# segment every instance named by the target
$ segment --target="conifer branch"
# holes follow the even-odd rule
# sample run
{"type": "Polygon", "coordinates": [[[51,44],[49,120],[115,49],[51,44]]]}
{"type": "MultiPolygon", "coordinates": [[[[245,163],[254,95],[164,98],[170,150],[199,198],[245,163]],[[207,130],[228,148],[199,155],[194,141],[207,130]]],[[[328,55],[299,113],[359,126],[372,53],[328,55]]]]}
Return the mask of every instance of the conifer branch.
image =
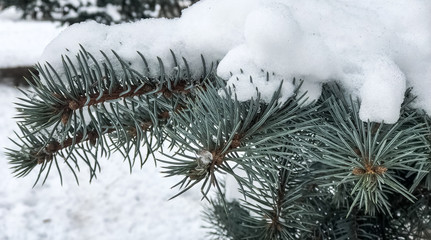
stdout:
{"type": "Polygon", "coordinates": [[[186,89],[187,82],[182,80],[171,89],[163,86],[160,90],[158,86],[145,85],[141,86],[133,85],[127,86],[127,90],[123,87],[118,87],[110,92],[109,90],[105,90],[101,93],[97,92],[93,93],[88,96],[81,96],[76,100],[68,100],[68,104],[64,107],[70,110],[74,111],[84,107],[88,107],[99,104],[109,101],[129,98],[150,94],[163,94],[164,97],[169,98],[176,94],[186,94],[190,93],[190,89],[186,89]]]}
{"type": "MultiPolygon", "coordinates": [[[[18,107],[21,128],[22,138],[30,140],[27,144],[15,143],[19,146],[26,148],[20,151],[10,150],[9,156],[18,176],[25,175],[38,164],[44,164],[53,160],[57,163],[57,156],[61,155],[65,161],[71,157],[75,148],[82,149],[89,153],[93,147],[97,153],[99,147],[106,156],[112,151],[108,147],[106,136],[111,140],[113,149],[121,152],[132,167],[136,157],[141,158],[141,166],[151,154],[158,148],[165,137],[162,128],[167,123],[172,113],[180,110],[185,107],[183,103],[184,99],[192,96],[192,90],[209,79],[207,75],[198,80],[191,80],[187,78],[192,74],[180,70],[178,65],[175,69],[179,72],[172,78],[165,77],[163,63],[159,58],[160,77],[152,78],[147,77],[128,67],[120,57],[114,53],[122,66],[123,73],[114,70],[110,61],[103,52],[106,61],[100,65],[91,54],[83,49],[77,57],[77,67],[69,57],[63,58],[63,65],[66,74],[61,77],[49,63],[43,69],[40,64],[37,67],[41,77],[33,76],[33,81],[29,82],[35,92],[36,97],[31,93],[23,91],[27,98],[22,98],[23,103],[18,103],[18,107]],[[147,146],[147,155],[143,158],[139,148],[142,142],[147,146]],[[64,156],[60,153],[64,150],[69,153],[64,156]],[[22,152],[28,152],[27,157],[23,157],[22,152]]],[[[91,177],[95,174],[94,167],[87,155],[83,155],[90,169],[91,177]]],[[[96,155],[90,154],[93,159],[97,159],[96,155]]],[[[140,54],[145,65],[146,59],[140,54]]]]}
{"type": "Polygon", "coordinates": [[[36,167],[40,166],[36,182],[46,180],[50,171],[56,167],[62,180],[60,164],[62,160],[75,176],[81,162],[88,166],[91,180],[100,169],[99,158],[118,150],[128,161],[131,170],[137,158],[142,166],[150,156],[164,164],[166,176],[183,176],[175,186],[181,190],[175,197],[200,184],[203,198],[207,198],[211,188],[216,187],[220,196],[212,202],[210,221],[217,229],[212,233],[228,237],[236,236],[249,239],[374,239],[384,236],[410,236],[416,231],[418,239],[427,235],[431,224],[417,219],[431,219],[431,212],[429,208],[431,179],[431,122],[429,117],[414,110],[409,105],[414,98],[408,89],[401,111],[401,119],[395,124],[364,122],[359,119],[359,102],[344,94],[338,85],[326,84],[320,101],[303,107],[304,95],[299,97],[299,87],[285,103],[280,101],[281,85],[269,102],[261,101],[260,94],[248,101],[238,101],[235,95],[205,62],[202,57],[204,75],[197,79],[191,79],[187,61],[183,58],[186,68],[180,69],[174,53],[174,75],[166,75],[163,61],[159,59],[159,75],[151,75],[146,59],[140,54],[144,68],[144,74],[132,68],[115,53],[118,69],[113,67],[112,60],[102,53],[106,60],[99,62],[83,48],[76,59],[63,58],[64,75],[60,75],[51,65],[37,66],[40,76],[33,76],[32,86],[34,93],[23,91],[26,96],[18,105],[18,125],[21,132],[14,141],[20,149],[8,149],[8,155],[16,176],[25,176],[36,167]],[[229,174],[236,179],[247,201],[227,201],[224,197],[221,174],[229,174]],[[164,159],[156,159],[153,154],[167,142],[173,154],[164,159]],[[388,220],[386,215],[395,212],[393,205],[406,205],[399,210],[415,214],[414,220],[403,213],[401,217],[392,215],[393,220],[388,220]],[[246,177],[238,175],[238,168],[246,173],[246,177]],[[371,228],[369,222],[375,223],[379,228],[371,228]],[[390,199],[402,195],[396,202],[390,199]]]}
{"type": "Polygon", "coordinates": [[[294,96],[286,102],[279,103],[280,91],[275,92],[273,98],[269,103],[265,103],[258,98],[245,102],[239,102],[230,90],[223,87],[221,80],[206,85],[204,90],[197,92],[195,98],[186,101],[187,109],[174,115],[174,125],[178,127],[173,131],[168,129],[166,133],[174,139],[181,153],[174,157],[170,157],[171,160],[158,160],[167,164],[166,176],[184,175],[186,176],[176,185],[183,189],[175,197],[199,183],[203,181],[201,189],[205,197],[211,186],[215,186],[221,191],[215,172],[224,172],[232,175],[239,181],[245,184],[247,180],[236,175],[230,164],[239,165],[251,174],[261,175],[253,169],[261,167],[266,168],[265,157],[270,154],[281,156],[290,155],[290,151],[278,151],[281,146],[298,151],[298,147],[293,144],[289,143],[288,137],[305,130],[315,121],[310,113],[315,112],[315,107],[300,107],[301,96],[294,96]]]}
{"type": "Polygon", "coordinates": [[[350,210],[357,206],[365,208],[366,213],[374,215],[376,210],[383,211],[390,214],[390,205],[389,198],[390,194],[400,194],[413,202],[414,197],[405,185],[396,178],[397,174],[402,170],[415,175],[424,173],[427,159],[426,152],[421,150],[428,144],[424,140],[425,124],[409,125],[419,116],[415,113],[410,112],[404,115],[397,123],[392,125],[381,123],[364,122],[359,119],[359,103],[341,94],[341,90],[337,87],[331,86],[327,94],[328,98],[329,110],[331,122],[327,122],[326,126],[317,129],[316,139],[321,143],[317,145],[309,145],[310,149],[309,153],[314,156],[315,161],[323,163],[324,168],[316,173],[322,173],[319,179],[328,181],[328,186],[347,184],[353,187],[350,195],[354,196],[350,210]]]}

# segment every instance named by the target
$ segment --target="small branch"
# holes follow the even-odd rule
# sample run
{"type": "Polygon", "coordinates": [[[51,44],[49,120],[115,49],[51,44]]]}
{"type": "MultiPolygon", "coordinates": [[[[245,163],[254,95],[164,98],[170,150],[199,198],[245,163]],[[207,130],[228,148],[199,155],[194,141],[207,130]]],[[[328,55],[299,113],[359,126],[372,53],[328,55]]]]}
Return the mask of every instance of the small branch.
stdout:
{"type": "MultiPolygon", "coordinates": [[[[72,100],[68,101],[68,105],[64,107],[66,110],[70,110],[74,111],[86,106],[90,106],[99,104],[107,101],[114,100],[122,98],[128,98],[137,96],[144,95],[157,90],[158,86],[153,86],[148,84],[139,89],[140,86],[130,86],[129,88],[119,87],[110,93],[109,94],[109,90],[104,90],[100,99],[98,99],[101,93],[94,93],[89,95],[89,101],[87,96],[82,96],[77,100],[72,100]],[[128,91],[127,94],[123,92],[128,91]]],[[[160,93],[167,98],[171,98],[174,93],[181,93],[186,94],[190,92],[186,87],[187,82],[183,80],[171,89],[169,89],[165,86],[155,93],[160,93]]]]}
{"type": "Polygon", "coordinates": [[[212,174],[213,174],[216,166],[219,166],[223,164],[224,160],[226,155],[229,151],[239,147],[241,143],[241,135],[237,134],[236,133],[227,151],[223,153],[222,154],[222,149],[225,147],[222,147],[211,152],[213,161],[212,161],[208,171],[212,174]]]}
{"type": "MultiPolygon", "coordinates": [[[[84,134],[81,132],[77,133],[75,137],[71,137],[66,139],[65,141],[61,143],[57,141],[53,141],[47,144],[45,148],[36,152],[32,154],[31,155],[35,156],[37,160],[37,164],[43,164],[44,162],[48,162],[52,160],[55,154],[62,150],[72,146],[72,145],[82,143],[88,141],[89,141],[91,145],[95,145],[98,138],[100,137],[97,131],[89,131],[84,139],[84,134]]],[[[104,134],[108,134],[113,132],[116,130],[113,128],[107,130],[104,134]]]]}
{"type": "Polygon", "coordinates": [[[373,165],[372,161],[365,157],[365,159],[363,159],[363,166],[362,168],[358,167],[355,167],[352,171],[353,174],[357,176],[360,176],[365,174],[372,175],[382,175],[387,172],[388,169],[385,166],[381,165],[373,165]]]}
{"type": "MultiPolygon", "coordinates": [[[[63,143],[59,143],[58,141],[54,141],[48,144],[45,148],[46,152],[52,154],[54,154],[59,151],[69,147],[75,144],[78,144],[86,141],[90,141],[90,144],[94,146],[95,145],[98,138],[100,137],[97,131],[89,131],[84,139],[84,134],[81,132],[77,133],[75,137],[71,137],[66,139],[63,143]]],[[[111,128],[104,131],[104,134],[108,134],[114,132],[116,128],[111,128]]]]}
{"type": "MultiPolygon", "coordinates": [[[[223,152],[222,153],[222,149],[224,149],[224,146],[218,148],[210,152],[212,156],[212,160],[210,164],[207,166],[206,170],[198,175],[203,176],[209,173],[211,177],[211,183],[214,184],[216,183],[215,172],[216,166],[218,166],[222,165],[225,159],[226,154],[231,150],[237,148],[241,145],[241,135],[239,134],[235,134],[229,146],[227,151],[223,152]]],[[[192,170],[193,171],[189,171],[188,176],[192,179],[196,178],[196,171],[192,170]]]]}
{"type": "MultiPolygon", "coordinates": [[[[96,141],[101,137],[96,130],[88,131],[86,137],[82,132],[78,132],[75,137],[68,137],[65,141],[61,143],[57,141],[53,141],[48,144],[41,153],[34,155],[38,157],[38,164],[41,164],[46,161],[50,161],[56,153],[73,145],[89,141],[92,146],[96,145],[96,141]]],[[[146,131],[152,126],[152,122],[148,121],[140,125],[142,130],[146,131]]],[[[103,134],[108,134],[116,131],[116,128],[106,128],[102,130],[103,134]]],[[[135,137],[137,132],[136,127],[128,127],[131,129],[127,132],[132,136],[135,137]]]]}
{"type": "Polygon", "coordinates": [[[212,153],[213,157],[213,161],[212,165],[216,165],[218,166],[222,164],[224,160],[225,156],[229,151],[239,147],[241,143],[241,135],[236,133],[227,151],[223,153],[221,152],[223,147],[219,149],[214,150],[212,153]]]}
{"type": "MultiPolygon", "coordinates": [[[[129,92],[125,94],[122,94],[126,89],[119,87],[110,94],[108,90],[104,91],[101,98],[99,98],[100,93],[94,93],[89,96],[90,99],[86,105],[88,97],[82,95],[77,101],[73,100],[68,101],[68,105],[63,107],[63,113],[61,117],[61,121],[64,125],[68,122],[73,111],[86,107],[99,104],[104,102],[121,98],[128,98],[143,95],[157,90],[157,86],[146,85],[139,89],[138,86],[131,86],[129,92]]],[[[71,146],[74,144],[78,144],[89,140],[91,145],[95,145],[98,138],[100,137],[97,131],[89,131],[84,139],[83,132],[78,132],[75,136],[67,139],[62,143],[55,141],[52,142],[47,145],[44,150],[49,155],[48,162],[55,153],[71,146]]],[[[186,89],[187,81],[180,81],[171,89],[169,89],[165,86],[155,93],[160,93],[167,98],[171,98],[176,93],[189,94],[191,89],[186,89]]],[[[168,111],[164,111],[157,116],[161,119],[166,119],[170,117],[170,113],[168,111]]],[[[140,127],[144,130],[146,130],[153,124],[150,122],[146,122],[140,127]]],[[[114,132],[114,128],[101,129],[106,134],[114,132]]],[[[133,128],[130,132],[130,134],[136,136],[137,129],[133,128]]],[[[177,112],[185,108],[185,106],[179,106],[174,110],[177,112]]],[[[38,162],[40,164],[44,162],[39,159],[38,162]]]]}
{"type": "Polygon", "coordinates": [[[271,218],[271,222],[270,224],[272,228],[278,232],[280,232],[282,227],[280,219],[280,217],[282,210],[283,201],[285,197],[286,191],[285,187],[287,179],[285,178],[284,173],[285,169],[281,169],[279,172],[279,182],[275,204],[271,218]]]}

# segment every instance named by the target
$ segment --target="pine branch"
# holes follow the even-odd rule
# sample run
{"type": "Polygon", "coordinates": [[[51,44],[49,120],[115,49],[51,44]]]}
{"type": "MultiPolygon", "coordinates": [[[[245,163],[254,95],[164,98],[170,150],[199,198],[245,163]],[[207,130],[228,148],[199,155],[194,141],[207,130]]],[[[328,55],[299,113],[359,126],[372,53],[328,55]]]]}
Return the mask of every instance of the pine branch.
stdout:
{"type": "Polygon", "coordinates": [[[415,198],[408,190],[409,186],[404,185],[398,174],[419,174],[426,171],[427,154],[423,150],[427,145],[423,134],[425,126],[423,123],[411,127],[410,123],[415,121],[418,115],[413,112],[403,115],[397,123],[392,125],[381,123],[362,122],[359,118],[359,102],[343,97],[339,89],[332,88],[325,94],[329,97],[326,102],[329,106],[329,117],[325,127],[318,129],[316,137],[320,142],[319,146],[309,145],[312,149],[311,153],[315,160],[323,164],[324,168],[316,173],[322,173],[321,180],[326,182],[328,186],[336,186],[342,184],[351,185],[351,195],[355,197],[351,203],[351,211],[355,207],[365,208],[366,212],[374,215],[376,210],[382,211],[391,214],[389,200],[393,194],[400,194],[411,201],[415,198]]]}
{"type": "MultiPolygon", "coordinates": [[[[255,171],[259,171],[260,178],[254,178],[254,175],[246,177],[250,181],[247,185],[243,184],[242,192],[245,196],[245,200],[240,200],[240,206],[235,205],[236,202],[225,202],[219,199],[212,207],[207,214],[207,220],[210,224],[215,222],[215,217],[218,217],[217,224],[210,226],[214,228],[214,234],[220,237],[224,236],[228,239],[309,239],[306,238],[314,227],[316,221],[319,216],[315,215],[313,210],[309,204],[304,200],[310,197],[306,189],[306,183],[303,181],[305,176],[303,170],[297,171],[293,166],[292,162],[298,160],[293,158],[275,159],[268,156],[266,168],[256,168],[255,171]],[[230,215],[234,219],[229,219],[230,215]],[[233,204],[236,208],[232,209],[233,204]],[[236,217],[240,214],[241,218],[236,217]],[[219,216],[227,216],[224,218],[219,216]]],[[[222,194],[217,197],[223,197],[222,194]]]]}
{"type": "Polygon", "coordinates": [[[37,67],[41,77],[33,76],[33,93],[23,91],[26,97],[18,105],[19,140],[12,140],[20,149],[8,149],[8,155],[16,176],[25,176],[36,167],[40,166],[36,182],[47,178],[50,171],[56,167],[62,181],[60,162],[64,162],[75,176],[81,162],[88,166],[91,181],[100,169],[98,156],[108,156],[116,150],[128,160],[131,170],[138,158],[142,166],[150,156],[164,164],[166,176],[183,176],[175,186],[181,190],[174,198],[200,183],[203,198],[207,198],[210,188],[216,187],[219,194],[207,216],[215,228],[213,235],[227,238],[268,239],[361,239],[392,238],[396,236],[413,236],[421,240],[429,236],[430,223],[431,149],[431,121],[429,117],[414,110],[409,105],[414,99],[410,91],[406,91],[406,100],[402,107],[400,120],[395,124],[364,122],[359,119],[359,102],[350,98],[336,85],[325,86],[322,98],[314,104],[303,106],[304,96],[298,96],[298,91],[284,103],[280,101],[281,86],[269,102],[262,101],[258,93],[257,98],[242,102],[238,101],[235,95],[202,59],[204,72],[200,79],[191,79],[187,61],[183,59],[185,68],[181,69],[173,51],[174,73],[167,76],[163,62],[159,59],[159,75],[151,75],[146,59],[141,55],[144,73],[131,68],[115,52],[117,69],[104,52],[104,61],[98,61],[83,49],[74,62],[67,57],[63,58],[64,75],[60,76],[49,64],[37,67]],[[230,202],[224,199],[221,177],[222,173],[232,175],[239,184],[246,201],[230,202]],[[173,153],[167,160],[154,158],[154,152],[162,148],[166,141],[173,153]],[[238,174],[238,168],[246,173],[245,177],[238,174]]]}
{"type": "Polygon", "coordinates": [[[227,201],[224,199],[224,195],[219,195],[216,199],[210,201],[211,205],[205,209],[204,213],[204,217],[208,224],[204,228],[208,229],[208,234],[210,238],[215,240],[224,239],[253,239],[249,237],[258,235],[258,230],[248,226],[244,219],[250,218],[250,213],[245,209],[241,205],[238,201],[227,201]]]}
{"type": "Polygon", "coordinates": [[[404,199],[394,199],[394,203],[393,212],[395,213],[393,218],[389,218],[381,213],[378,217],[380,222],[382,223],[380,231],[382,235],[384,235],[386,239],[395,239],[393,238],[422,240],[429,239],[431,235],[431,193],[428,189],[420,186],[413,193],[418,200],[412,204],[404,199]]]}
{"type": "MultiPolygon", "coordinates": [[[[105,62],[99,64],[91,54],[83,49],[77,57],[78,67],[67,57],[63,59],[63,65],[66,73],[63,79],[48,63],[44,68],[37,66],[42,78],[34,76],[31,85],[35,94],[23,91],[26,97],[21,99],[25,103],[18,103],[18,119],[21,126],[22,138],[27,140],[26,144],[14,142],[23,149],[18,151],[9,149],[9,157],[18,177],[28,174],[37,164],[47,163],[54,160],[57,165],[57,156],[61,156],[65,162],[74,155],[74,148],[81,149],[88,153],[101,151],[102,155],[109,155],[112,150],[120,151],[128,161],[131,169],[137,157],[141,159],[141,165],[159,148],[166,137],[162,128],[167,124],[172,113],[184,107],[184,99],[193,96],[193,90],[205,81],[209,81],[210,75],[204,76],[198,80],[190,80],[188,69],[182,70],[176,65],[177,74],[172,77],[165,76],[163,62],[159,59],[160,77],[152,78],[143,76],[135,70],[128,67],[126,63],[117,55],[117,61],[122,65],[122,72],[115,71],[110,60],[102,53],[105,57],[105,62]],[[147,148],[147,154],[143,158],[140,147],[143,141],[147,148]],[[109,144],[107,138],[111,140],[109,144]]],[[[90,158],[97,159],[97,154],[91,154],[82,156],[89,167],[91,179],[96,175],[95,166],[99,165],[91,163],[90,158]]],[[[148,67],[145,58],[140,54],[144,64],[148,67]]],[[[177,62],[174,53],[173,58],[177,62]]]]}
{"type": "Polygon", "coordinates": [[[221,190],[215,172],[227,173],[232,175],[243,184],[247,184],[247,180],[236,175],[232,166],[239,165],[250,174],[254,173],[254,168],[265,167],[265,157],[269,155],[282,156],[291,155],[290,151],[279,151],[280,146],[298,151],[298,147],[291,143],[288,136],[292,136],[311,127],[314,120],[310,113],[315,111],[315,107],[300,107],[301,97],[294,96],[285,103],[278,102],[280,91],[274,93],[273,99],[268,103],[262,102],[259,97],[246,102],[239,102],[230,90],[223,88],[222,79],[212,84],[207,84],[204,91],[197,91],[195,99],[189,99],[186,104],[189,108],[175,114],[173,118],[175,130],[168,129],[167,134],[173,138],[180,150],[178,154],[170,160],[158,160],[168,165],[165,173],[169,176],[184,175],[184,179],[177,184],[182,190],[175,197],[199,183],[203,181],[201,189],[205,197],[212,185],[221,190]]]}

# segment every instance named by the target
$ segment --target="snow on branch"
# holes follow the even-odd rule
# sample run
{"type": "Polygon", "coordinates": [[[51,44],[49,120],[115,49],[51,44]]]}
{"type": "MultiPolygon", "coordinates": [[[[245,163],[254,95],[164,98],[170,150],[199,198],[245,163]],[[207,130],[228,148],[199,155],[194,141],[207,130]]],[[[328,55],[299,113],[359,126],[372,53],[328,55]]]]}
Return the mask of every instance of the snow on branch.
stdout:
{"type": "MultiPolygon", "coordinates": [[[[169,70],[176,65],[171,58],[171,50],[188,60],[193,77],[202,76],[200,53],[210,62],[220,61],[216,74],[228,81],[227,86],[234,86],[239,100],[247,100],[255,96],[257,87],[263,100],[269,100],[282,81],[296,77],[304,80],[302,91],[308,93],[308,103],[320,98],[323,82],[338,81],[349,95],[361,100],[360,116],[363,121],[394,123],[398,120],[405,90],[413,86],[413,94],[417,96],[415,107],[431,114],[431,14],[431,2],[416,0],[400,0],[395,4],[385,0],[371,1],[337,0],[329,1],[308,0],[304,1],[282,0],[203,0],[183,11],[181,19],[147,19],[136,22],[110,26],[90,22],[74,25],[68,28],[47,47],[41,59],[42,63],[48,61],[63,75],[60,54],[76,54],[81,44],[99,60],[103,60],[100,50],[108,53],[113,48],[132,68],[146,70],[135,51],[140,51],[150,59],[161,58],[169,70]],[[266,72],[274,73],[271,81],[267,81],[266,72]]],[[[282,93],[283,99],[288,99],[293,93],[294,86],[285,83],[282,93]]],[[[158,61],[148,61],[150,74],[156,74],[158,61]]],[[[184,63],[180,63],[181,67],[186,67],[184,63]]]]}

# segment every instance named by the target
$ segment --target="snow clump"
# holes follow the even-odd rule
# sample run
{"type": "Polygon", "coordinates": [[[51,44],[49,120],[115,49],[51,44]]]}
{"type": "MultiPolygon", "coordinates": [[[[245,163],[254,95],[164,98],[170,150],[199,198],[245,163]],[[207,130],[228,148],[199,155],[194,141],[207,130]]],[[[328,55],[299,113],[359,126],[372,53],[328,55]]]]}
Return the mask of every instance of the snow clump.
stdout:
{"type": "Polygon", "coordinates": [[[262,99],[268,100],[283,80],[282,100],[292,96],[294,87],[292,81],[294,77],[303,81],[302,91],[307,92],[308,103],[318,99],[324,82],[337,81],[352,97],[361,99],[360,115],[361,120],[394,123],[398,120],[405,90],[411,86],[416,97],[415,106],[431,115],[431,1],[419,0],[398,0],[396,4],[390,0],[301,0],[203,0],[183,11],[182,17],[177,19],[147,19],[132,23],[109,26],[88,22],[71,26],[50,43],[41,58],[42,62],[48,61],[63,75],[60,54],[72,56],[78,53],[80,43],[99,60],[103,62],[103,57],[98,51],[103,50],[110,57],[115,58],[109,51],[114,50],[136,70],[144,69],[142,61],[136,51],[140,51],[146,58],[152,71],[149,75],[157,75],[158,67],[157,56],[163,60],[167,70],[175,67],[170,51],[175,52],[177,58],[184,57],[188,62],[195,78],[202,74],[201,53],[209,63],[219,61],[217,74],[227,81],[228,85],[234,87],[238,98],[244,101],[256,96],[256,88],[262,95],[262,99]],[[271,76],[268,82],[267,71],[271,76]]]}

